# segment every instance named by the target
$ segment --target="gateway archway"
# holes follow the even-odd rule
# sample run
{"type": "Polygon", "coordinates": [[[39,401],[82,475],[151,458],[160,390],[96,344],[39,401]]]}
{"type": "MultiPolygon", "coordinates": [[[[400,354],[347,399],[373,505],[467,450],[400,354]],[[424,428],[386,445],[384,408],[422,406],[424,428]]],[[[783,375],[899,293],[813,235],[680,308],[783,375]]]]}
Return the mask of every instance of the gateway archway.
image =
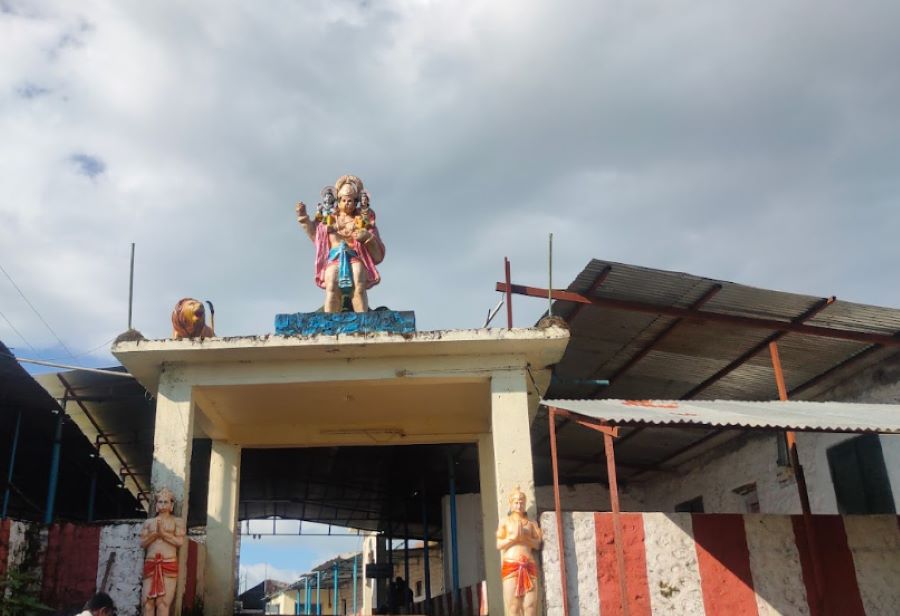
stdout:
{"type": "Polygon", "coordinates": [[[396,612],[407,600],[418,603],[461,588],[466,594],[484,579],[482,514],[478,504],[479,480],[477,447],[473,444],[452,444],[268,449],[246,449],[242,450],[239,513],[242,555],[253,541],[275,534],[299,547],[301,537],[317,536],[346,537],[344,529],[356,530],[355,555],[342,554],[333,567],[327,565],[301,571],[301,580],[284,594],[282,613],[296,613],[291,605],[303,611],[310,600],[315,606],[310,613],[328,614],[335,604],[332,596],[337,595],[339,614],[367,613],[376,608],[383,614],[390,605],[396,612]],[[390,596],[388,582],[399,577],[409,584],[410,597],[390,596]],[[307,588],[317,592],[306,597],[307,588]]]}
{"type": "MultiPolygon", "coordinates": [[[[502,611],[499,559],[492,537],[500,516],[506,513],[506,494],[518,486],[526,493],[534,516],[534,481],[529,427],[539,400],[537,388],[546,388],[549,367],[560,359],[568,339],[568,331],[552,327],[544,329],[483,330],[340,336],[242,338],[121,342],[112,352],[157,399],[152,482],[154,489],[170,487],[180,504],[189,496],[191,443],[195,435],[212,439],[207,514],[205,606],[213,613],[229,614],[233,597],[242,449],[454,444],[469,445],[477,449],[483,532],[483,553],[490,611],[502,611]]],[[[183,565],[179,575],[179,599],[184,585],[183,565]]]]}

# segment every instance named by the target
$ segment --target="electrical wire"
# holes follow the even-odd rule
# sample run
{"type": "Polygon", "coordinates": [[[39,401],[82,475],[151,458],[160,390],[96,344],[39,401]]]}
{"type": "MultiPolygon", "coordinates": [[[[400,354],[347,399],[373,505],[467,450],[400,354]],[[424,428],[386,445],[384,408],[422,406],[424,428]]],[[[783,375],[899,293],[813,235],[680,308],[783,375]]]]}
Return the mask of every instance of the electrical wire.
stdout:
{"type": "Polygon", "coordinates": [[[23,341],[30,348],[32,352],[36,354],[38,353],[36,349],[13,324],[7,316],[0,310],[0,315],[3,319],[9,326],[23,341]]]}
{"type": "Polygon", "coordinates": [[[27,297],[8,272],[3,267],[0,263],[0,272],[2,272],[13,286],[25,302],[31,309],[48,330],[55,337],[62,347],[72,359],[77,359],[66,345],[61,338],[53,329],[27,297]]]}
{"type": "MultiPolygon", "coordinates": [[[[98,345],[86,351],[80,352],[71,357],[76,358],[84,357],[85,355],[89,355],[102,348],[107,347],[115,340],[115,336],[98,345]]],[[[65,358],[61,357],[55,357],[53,358],[48,358],[43,360],[49,362],[58,361],[65,358]]]]}
{"type": "Polygon", "coordinates": [[[96,368],[91,368],[80,366],[74,366],[51,361],[26,358],[19,357],[11,354],[4,353],[0,353],[0,356],[11,358],[19,362],[51,367],[60,368],[70,370],[76,370],[130,378],[133,376],[130,373],[121,371],[96,368]]]}

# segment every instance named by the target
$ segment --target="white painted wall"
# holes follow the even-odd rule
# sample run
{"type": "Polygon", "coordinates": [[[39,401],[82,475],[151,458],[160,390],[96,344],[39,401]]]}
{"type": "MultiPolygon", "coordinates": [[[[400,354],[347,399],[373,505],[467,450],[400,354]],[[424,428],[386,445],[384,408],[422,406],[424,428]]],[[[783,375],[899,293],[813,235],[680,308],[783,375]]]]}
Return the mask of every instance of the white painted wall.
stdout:
{"type": "Polygon", "coordinates": [[[139,536],[142,522],[130,522],[105,525],[101,529],[100,534],[97,579],[97,588],[100,588],[109,563],[109,573],[105,590],[112,598],[121,614],[136,614],[140,612],[141,575],[144,559],[144,551],[140,546],[139,536]]]}
{"type": "MultiPolygon", "coordinates": [[[[458,494],[456,498],[457,507],[457,541],[459,560],[459,583],[461,588],[473,585],[485,580],[483,521],[480,494],[458,494]]],[[[443,559],[444,587],[448,589],[452,588],[452,564],[450,522],[450,506],[449,495],[442,498],[443,520],[443,559]]]]}
{"type": "MultiPolygon", "coordinates": [[[[647,481],[637,485],[631,485],[631,490],[643,492],[643,511],[672,512],[677,504],[699,496],[703,497],[705,511],[711,513],[748,513],[743,498],[732,490],[749,483],[756,483],[761,513],[780,514],[797,514],[801,512],[797,488],[791,469],[777,466],[777,436],[771,433],[754,435],[749,434],[712,451],[684,465],[675,473],[665,475],[657,474],[647,481]]],[[[838,514],[836,497],[827,460],[827,448],[857,436],[852,434],[797,433],[797,444],[808,487],[812,512],[820,514],[838,514]]],[[[881,439],[896,507],[900,510],[900,437],[883,435],[881,439]]]]}
{"type": "MultiPolygon", "coordinates": [[[[676,504],[702,495],[706,512],[745,513],[746,509],[742,498],[731,490],[753,481],[757,484],[761,513],[800,514],[800,502],[792,471],[777,466],[777,436],[771,434],[751,434],[726,444],[681,467],[678,474],[667,476],[657,475],[645,482],[629,487],[636,492],[644,492],[645,511],[673,511],[676,504]]],[[[813,513],[838,514],[836,498],[827,460],[827,449],[858,435],[853,434],[797,433],[797,444],[807,483],[813,513]]],[[[862,372],[817,397],[821,400],[835,400],[866,403],[900,404],[900,359],[893,359],[862,372]]],[[[880,439],[896,510],[900,513],[900,435],[881,435],[880,439]]]]}

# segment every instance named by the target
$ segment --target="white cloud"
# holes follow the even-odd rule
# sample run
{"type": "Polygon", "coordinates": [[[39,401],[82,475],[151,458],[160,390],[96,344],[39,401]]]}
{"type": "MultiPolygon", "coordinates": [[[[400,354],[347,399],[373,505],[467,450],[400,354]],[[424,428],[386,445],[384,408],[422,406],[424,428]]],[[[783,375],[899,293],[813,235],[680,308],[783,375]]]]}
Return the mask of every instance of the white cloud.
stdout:
{"type": "MultiPolygon", "coordinates": [[[[555,280],[565,284],[592,256],[687,271],[752,284],[881,304],[900,305],[900,289],[884,283],[884,273],[900,268],[898,194],[900,67],[900,41],[894,33],[900,5],[886,2],[729,5],[717,2],[497,3],[436,1],[213,3],[5,2],[0,3],[0,55],[16,60],[0,66],[0,261],[71,348],[82,351],[110,339],[125,328],[129,242],[137,242],[135,325],[151,338],[168,335],[170,307],[184,295],[214,300],[220,334],[269,333],[275,312],[316,309],[322,296],[312,282],[312,249],[291,216],[296,199],[314,201],[321,186],[348,171],[360,175],[371,189],[388,250],[382,285],[371,292],[372,304],[416,310],[420,328],[478,326],[496,300],[492,284],[502,276],[502,256],[510,256],[517,281],[544,284],[546,233],[556,232],[555,280]],[[102,162],[102,173],[84,175],[78,155],[102,162]]],[[[36,347],[56,343],[4,278],[0,280],[0,309],[36,347]]],[[[516,322],[527,325],[544,309],[541,302],[517,299],[516,322]]],[[[24,346],[1,318],[0,340],[24,346]]]]}

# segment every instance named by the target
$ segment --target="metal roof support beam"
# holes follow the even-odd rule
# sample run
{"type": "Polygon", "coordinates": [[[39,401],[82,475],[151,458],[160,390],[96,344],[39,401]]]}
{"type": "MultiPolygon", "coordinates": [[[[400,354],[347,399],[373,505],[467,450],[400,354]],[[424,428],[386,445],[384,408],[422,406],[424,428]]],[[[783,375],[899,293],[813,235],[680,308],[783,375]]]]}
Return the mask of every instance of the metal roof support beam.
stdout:
{"type": "MultiPolygon", "coordinates": [[[[691,399],[745,363],[750,359],[767,348],[770,343],[778,341],[789,332],[782,330],[772,334],[742,354],[736,359],[693,388],[681,397],[682,400],[691,399]]],[[[820,299],[800,315],[792,319],[792,323],[800,324],[818,314],[837,300],[832,296],[820,299]]]]}
{"type": "MultiPolygon", "coordinates": [[[[565,581],[566,577],[564,538],[558,474],[558,457],[556,436],[555,415],[558,414],[583,427],[603,433],[611,507],[614,527],[614,539],[620,588],[620,599],[624,616],[629,616],[628,599],[625,576],[624,552],[614,452],[612,439],[618,436],[618,428],[600,422],[580,418],[576,415],[555,407],[549,407],[551,455],[553,471],[554,502],[555,508],[561,579],[565,581]]],[[[568,616],[568,600],[566,586],[564,582],[562,590],[564,616],[568,616]]]]}
{"type": "Polygon", "coordinates": [[[614,538],[620,594],[620,603],[624,616],[630,616],[629,607],[629,598],[625,573],[623,537],[616,468],[613,440],[613,433],[607,429],[603,434],[604,449],[606,458],[611,508],[613,518],[614,538]]]}
{"type": "MultiPolygon", "coordinates": [[[[796,441],[796,433],[790,430],[784,432],[788,448],[790,462],[794,473],[803,516],[806,544],[813,567],[813,595],[818,606],[817,613],[822,609],[822,592],[824,588],[818,548],[813,524],[807,484],[803,467],[800,462],[796,441]]],[[[773,370],[780,401],[787,401],[788,397],[777,342],[773,341],[769,343],[769,348],[773,370]]]]}
{"type": "MultiPolygon", "coordinates": [[[[101,428],[99,424],[86,407],[77,397],[73,397],[74,393],[73,388],[61,374],[56,374],[64,388],[66,397],[73,400],[79,407],[96,431],[98,439],[102,437],[105,443],[98,443],[98,456],[99,454],[99,445],[105,444],[109,444],[110,449],[123,467],[131,472],[131,468],[116,447],[109,443],[109,436],[101,428]]],[[[149,490],[145,489],[137,480],[137,475],[131,474],[132,478],[139,493],[149,494],[149,490]]]]}
{"type": "MultiPolygon", "coordinates": [[[[640,361],[652,350],[669,336],[684,319],[682,318],[677,318],[665,328],[651,341],[640,350],[611,376],[607,379],[613,384],[616,380],[640,361]]],[[[722,288],[721,284],[714,284],[699,298],[689,306],[688,310],[695,312],[717,294],[722,288]]],[[[589,397],[593,398],[601,388],[597,387],[589,397]]]]}
{"type": "Polygon", "coordinates": [[[8,508],[10,499],[16,459],[21,427],[22,408],[17,411],[16,425],[14,431],[12,441],[7,476],[7,483],[4,492],[2,507],[2,519],[6,519],[8,514],[8,508]]]}
{"type": "MultiPolygon", "coordinates": [[[[677,318],[649,343],[612,375],[608,380],[612,383],[636,364],[647,355],[650,351],[671,334],[674,329],[685,319],[677,318]]],[[[716,295],[722,288],[721,284],[716,284],[711,287],[697,300],[690,305],[689,310],[696,311],[716,295]]],[[[619,440],[620,445],[633,438],[644,430],[644,426],[639,426],[619,440]]],[[[591,398],[595,397],[601,388],[597,387],[590,395],[591,398]]]]}
{"type": "Polygon", "coordinates": [[[807,389],[814,386],[850,365],[867,357],[875,352],[884,348],[882,345],[877,344],[866,348],[854,355],[846,359],[824,372],[794,388],[789,393],[790,396],[794,396],[807,389]]]}
{"type": "MultiPolygon", "coordinates": [[[[682,308],[607,298],[589,298],[574,292],[555,290],[550,292],[546,289],[521,285],[510,285],[509,292],[533,297],[546,298],[549,292],[553,299],[593,305],[610,309],[680,317],[694,321],[716,322],[758,329],[789,332],[861,343],[880,344],[890,347],[900,347],[900,339],[892,335],[807,325],[784,321],[704,311],[692,311],[682,308]]],[[[497,282],[496,291],[507,291],[507,285],[497,282]]]]}
{"type": "MultiPolygon", "coordinates": [[[[584,293],[585,296],[592,297],[595,293],[605,282],[612,268],[612,265],[606,265],[599,273],[591,285],[584,293]]],[[[578,304],[569,316],[567,320],[570,324],[574,321],[575,317],[582,311],[586,304],[578,304]]]]}
{"type": "Polygon", "coordinates": [[[58,484],[60,456],[61,456],[62,438],[65,417],[64,404],[62,411],[54,411],[58,414],[54,432],[53,446],[51,452],[50,473],[49,477],[46,504],[44,511],[44,524],[48,525],[52,523],[54,514],[56,495],[58,484]]]}
{"type": "Polygon", "coordinates": [[[562,600],[563,616],[569,616],[567,585],[565,582],[567,578],[563,525],[560,496],[559,483],[558,460],[556,430],[556,416],[558,409],[550,406],[548,415],[549,419],[549,437],[551,449],[551,454],[554,500],[558,548],[558,556],[560,572],[560,578],[563,582],[561,586],[562,594],[562,600]]]}

